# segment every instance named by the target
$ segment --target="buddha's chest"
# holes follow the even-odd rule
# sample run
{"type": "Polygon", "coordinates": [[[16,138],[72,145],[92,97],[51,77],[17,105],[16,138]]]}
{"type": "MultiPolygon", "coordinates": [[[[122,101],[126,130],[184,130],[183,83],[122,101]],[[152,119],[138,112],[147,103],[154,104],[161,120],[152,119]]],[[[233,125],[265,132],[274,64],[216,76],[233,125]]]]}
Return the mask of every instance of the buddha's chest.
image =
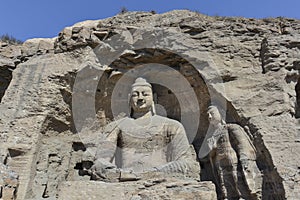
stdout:
{"type": "Polygon", "coordinates": [[[153,151],[166,147],[169,142],[169,139],[166,132],[163,127],[153,126],[149,127],[137,127],[133,128],[133,127],[121,130],[121,132],[118,139],[118,146],[124,150],[125,149],[130,149],[137,153],[153,152],[153,151]]]}

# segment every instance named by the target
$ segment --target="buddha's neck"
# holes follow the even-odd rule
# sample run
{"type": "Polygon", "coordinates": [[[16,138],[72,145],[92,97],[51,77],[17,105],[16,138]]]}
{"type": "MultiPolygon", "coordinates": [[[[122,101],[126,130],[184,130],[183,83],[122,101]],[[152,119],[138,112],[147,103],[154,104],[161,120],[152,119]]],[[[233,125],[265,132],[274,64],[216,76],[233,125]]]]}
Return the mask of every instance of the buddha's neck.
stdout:
{"type": "Polygon", "coordinates": [[[153,115],[151,109],[150,111],[144,112],[134,112],[132,115],[133,118],[135,119],[144,118],[148,118],[152,116],[153,115]]]}

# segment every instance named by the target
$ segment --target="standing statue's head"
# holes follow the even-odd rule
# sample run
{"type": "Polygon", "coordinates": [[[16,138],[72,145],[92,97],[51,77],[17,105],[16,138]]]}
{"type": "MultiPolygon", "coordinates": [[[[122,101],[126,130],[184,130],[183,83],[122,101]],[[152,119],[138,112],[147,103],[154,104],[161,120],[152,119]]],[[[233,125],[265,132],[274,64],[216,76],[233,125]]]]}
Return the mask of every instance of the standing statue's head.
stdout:
{"type": "Polygon", "coordinates": [[[213,125],[224,124],[224,120],[223,122],[222,117],[219,110],[216,106],[211,105],[211,106],[208,107],[207,113],[208,115],[208,119],[211,125],[213,125]]]}
{"type": "Polygon", "coordinates": [[[150,111],[152,111],[152,114],[154,114],[154,104],[153,97],[152,88],[151,84],[146,81],[146,79],[140,77],[138,78],[137,78],[132,86],[130,96],[130,102],[131,114],[132,116],[132,112],[137,113],[146,113],[150,111]]]}

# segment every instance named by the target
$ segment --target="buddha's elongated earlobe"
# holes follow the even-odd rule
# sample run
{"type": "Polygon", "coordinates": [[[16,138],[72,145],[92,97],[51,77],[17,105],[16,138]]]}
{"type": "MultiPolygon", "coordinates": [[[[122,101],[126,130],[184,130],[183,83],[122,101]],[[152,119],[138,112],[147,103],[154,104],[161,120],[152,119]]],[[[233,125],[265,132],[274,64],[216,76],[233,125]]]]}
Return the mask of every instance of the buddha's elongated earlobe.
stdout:
{"type": "Polygon", "coordinates": [[[153,100],[151,110],[153,115],[157,115],[156,114],[155,104],[153,100]]]}
{"type": "Polygon", "coordinates": [[[222,119],[221,122],[222,125],[226,125],[226,121],[222,119]]]}
{"type": "Polygon", "coordinates": [[[131,117],[133,113],[131,105],[131,94],[128,94],[128,108],[127,115],[131,117]]]}

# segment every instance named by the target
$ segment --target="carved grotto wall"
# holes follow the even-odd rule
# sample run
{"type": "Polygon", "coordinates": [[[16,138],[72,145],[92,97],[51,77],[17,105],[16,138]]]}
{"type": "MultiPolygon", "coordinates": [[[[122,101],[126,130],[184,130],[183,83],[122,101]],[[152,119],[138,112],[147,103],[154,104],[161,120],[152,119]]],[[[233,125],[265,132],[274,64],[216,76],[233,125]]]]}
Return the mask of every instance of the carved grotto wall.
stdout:
{"type": "MultiPolygon", "coordinates": [[[[226,121],[238,124],[249,129],[249,134],[257,150],[257,164],[263,176],[262,199],[294,199],[299,197],[299,161],[299,136],[296,124],[299,117],[299,79],[298,74],[299,52],[299,20],[281,18],[260,20],[240,18],[211,17],[188,11],[173,11],[168,13],[160,14],[141,12],[131,12],[118,15],[108,19],[82,22],[66,28],[54,39],[34,39],[26,41],[23,45],[13,46],[1,43],[0,51],[1,59],[0,66],[1,74],[0,135],[1,149],[10,150],[11,154],[6,164],[19,175],[19,186],[17,192],[17,199],[55,199],[66,194],[65,186],[72,182],[76,183],[89,182],[87,189],[95,187],[89,181],[90,177],[86,175],[84,169],[91,167],[92,153],[98,137],[94,135],[106,124],[113,120],[110,98],[114,88],[124,73],[137,67],[142,63],[159,63],[170,67],[186,78],[196,94],[201,112],[200,123],[196,138],[192,141],[197,153],[201,145],[208,123],[204,110],[212,99],[226,109],[226,121]],[[88,122],[89,130],[82,126],[79,134],[74,119],[72,99],[75,78],[81,68],[91,70],[91,77],[101,69],[103,73],[97,83],[94,95],[94,108],[97,112],[96,121],[88,122]],[[123,35],[127,44],[133,44],[134,38],[145,37],[143,42],[152,40],[147,36],[149,30],[159,34],[162,30],[165,34],[154,48],[143,48],[125,52],[109,66],[104,66],[93,49],[115,35],[123,35]],[[218,73],[210,73],[209,66],[214,66],[218,73]],[[172,46],[172,51],[162,48],[162,44],[172,46]],[[194,58],[200,62],[196,65],[189,60],[194,58]]],[[[179,114],[183,111],[173,93],[166,87],[156,84],[154,88],[157,103],[163,107],[169,117],[180,121],[179,114]]],[[[202,170],[201,180],[212,180],[206,163],[201,163],[202,170]]],[[[210,186],[202,186],[209,191],[216,190],[210,186]]]]}

